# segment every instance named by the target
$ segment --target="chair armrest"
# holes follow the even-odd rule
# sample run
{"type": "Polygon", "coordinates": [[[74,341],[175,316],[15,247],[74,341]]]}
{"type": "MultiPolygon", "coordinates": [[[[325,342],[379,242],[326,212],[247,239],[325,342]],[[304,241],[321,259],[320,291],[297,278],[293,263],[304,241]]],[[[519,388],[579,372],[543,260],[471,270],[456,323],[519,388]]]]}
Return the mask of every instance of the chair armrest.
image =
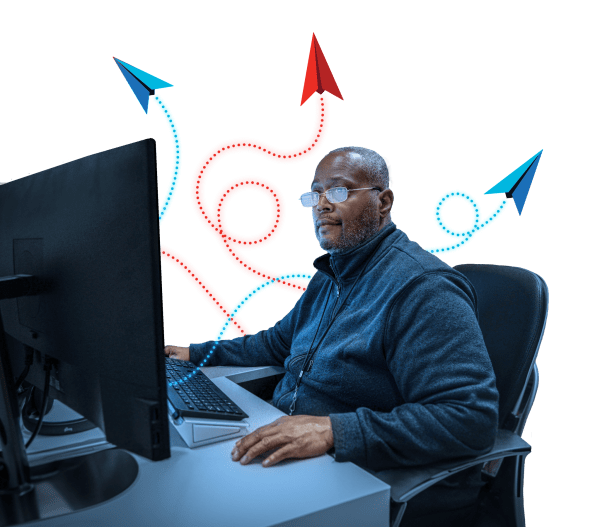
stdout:
{"type": "Polygon", "coordinates": [[[419,467],[389,469],[381,471],[367,470],[374,476],[391,486],[391,499],[397,503],[405,502],[434,484],[456,473],[476,465],[497,459],[515,456],[525,456],[531,452],[531,446],[518,435],[507,430],[499,430],[493,448],[489,453],[475,457],[419,467]]]}

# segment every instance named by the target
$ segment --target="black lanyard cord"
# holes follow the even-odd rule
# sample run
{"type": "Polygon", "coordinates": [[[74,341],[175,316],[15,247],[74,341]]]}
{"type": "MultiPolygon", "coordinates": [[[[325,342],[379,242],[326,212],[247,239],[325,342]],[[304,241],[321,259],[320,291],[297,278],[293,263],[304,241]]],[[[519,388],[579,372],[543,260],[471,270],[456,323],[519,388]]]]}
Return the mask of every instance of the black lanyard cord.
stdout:
{"type": "MultiPolygon", "coordinates": [[[[308,357],[311,355],[312,348],[317,335],[318,335],[319,330],[326,311],[328,302],[331,295],[331,290],[329,290],[321,318],[320,319],[319,324],[315,333],[308,352],[301,370],[302,373],[306,366],[308,357]]],[[[296,382],[296,390],[300,383],[299,380],[301,378],[301,374],[299,378],[296,382]]],[[[328,327],[325,332],[329,329],[328,327]]]]}

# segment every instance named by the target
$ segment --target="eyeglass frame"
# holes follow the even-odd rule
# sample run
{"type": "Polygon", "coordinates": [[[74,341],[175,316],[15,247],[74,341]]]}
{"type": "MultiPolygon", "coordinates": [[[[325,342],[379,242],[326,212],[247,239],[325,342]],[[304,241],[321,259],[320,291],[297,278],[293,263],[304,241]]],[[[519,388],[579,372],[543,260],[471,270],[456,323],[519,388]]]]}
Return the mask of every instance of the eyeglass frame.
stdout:
{"type": "Polygon", "coordinates": [[[301,201],[303,196],[308,195],[314,194],[318,194],[318,199],[317,204],[311,206],[307,206],[303,204],[302,205],[306,207],[312,207],[317,206],[320,200],[320,195],[325,195],[326,200],[331,204],[347,202],[348,196],[342,201],[337,201],[333,202],[327,197],[327,193],[335,190],[339,188],[344,188],[347,193],[352,191],[365,190],[377,190],[382,193],[384,191],[378,187],[363,188],[355,189],[349,189],[346,187],[339,186],[337,187],[333,187],[329,189],[322,193],[317,193],[319,192],[314,191],[303,193],[299,199],[301,201]]]}

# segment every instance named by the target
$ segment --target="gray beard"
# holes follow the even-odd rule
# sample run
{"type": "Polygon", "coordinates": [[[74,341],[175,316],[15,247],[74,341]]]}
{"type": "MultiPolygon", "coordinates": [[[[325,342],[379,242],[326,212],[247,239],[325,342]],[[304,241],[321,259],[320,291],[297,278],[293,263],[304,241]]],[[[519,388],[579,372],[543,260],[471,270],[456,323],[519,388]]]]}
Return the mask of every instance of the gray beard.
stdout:
{"type": "Polygon", "coordinates": [[[320,245],[322,249],[333,255],[349,250],[359,245],[379,232],[379,218],[377,212],[376,200],[374,198],[363,210],[360,216],[351,222],[344,222],[340,236],[334,241],[326,240],[322,240],[319,234],[319,228],[315,225],[315,233],[320,245]]]}

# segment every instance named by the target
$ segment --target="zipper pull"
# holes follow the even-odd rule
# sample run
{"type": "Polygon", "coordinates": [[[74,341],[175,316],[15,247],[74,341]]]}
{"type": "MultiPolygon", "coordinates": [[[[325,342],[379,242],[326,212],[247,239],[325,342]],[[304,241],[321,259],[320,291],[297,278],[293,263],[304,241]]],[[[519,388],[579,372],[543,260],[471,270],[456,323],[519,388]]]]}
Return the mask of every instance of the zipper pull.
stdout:
{"type": "Polygon", "coordinates": [[[311,359],[309,362],[308,366],[306,371],[309,372],[311,369],[313,364],[313,360],[311,359]]]}
{"type": "Polygon", "coordinates": [[[339,298],[339,287],[336,286],[337,297],[339,298]]]}

